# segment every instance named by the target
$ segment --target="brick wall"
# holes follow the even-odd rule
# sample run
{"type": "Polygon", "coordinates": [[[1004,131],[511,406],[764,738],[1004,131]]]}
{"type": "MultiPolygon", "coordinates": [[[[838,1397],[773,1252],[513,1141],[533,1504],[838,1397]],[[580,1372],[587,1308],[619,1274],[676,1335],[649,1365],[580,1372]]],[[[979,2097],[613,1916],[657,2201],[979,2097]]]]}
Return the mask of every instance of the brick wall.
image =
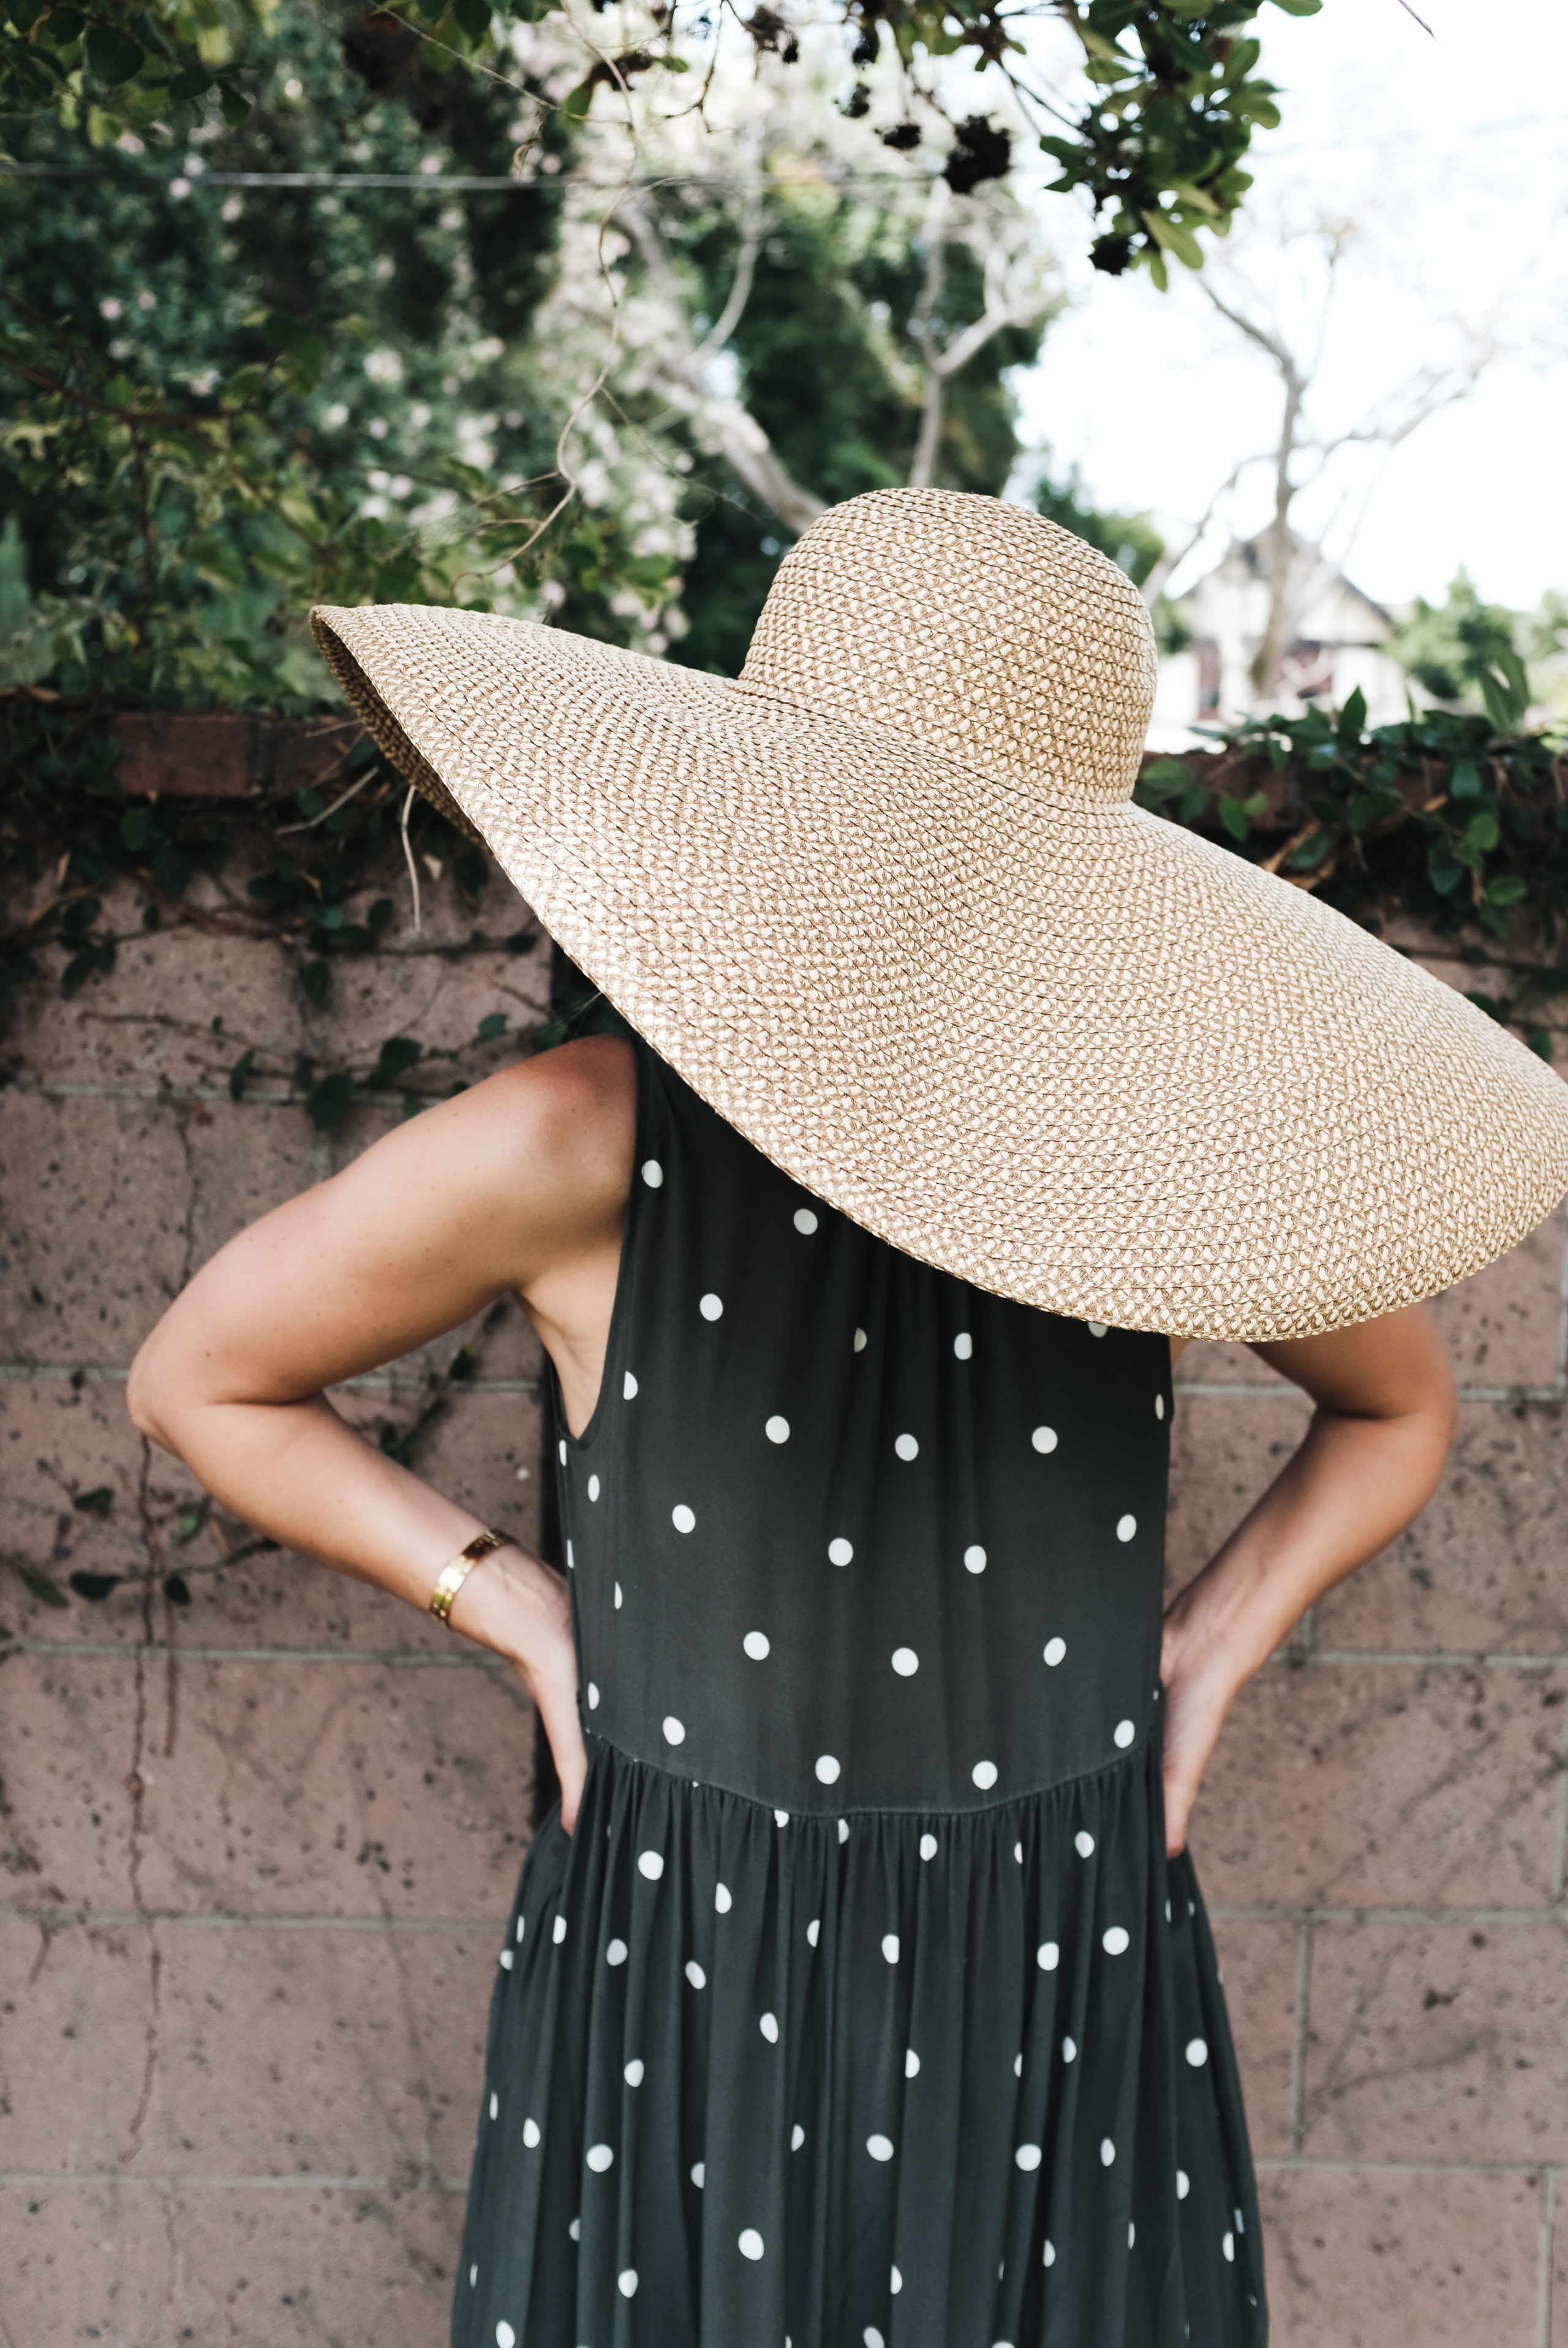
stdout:
{"type": "MultiPolygon", "coordinates": [[[[242,1040],[370,1052],[393,1031],[455,1045],[492,1009],[524,1025],[545,992],[542,959],[442,955],[469,928],[439,903],[425,937],[340,970],[329,1040],[274,947],[184,932],[126,946],[114,981],[28,1006],[0,1098],[0,1184],[6,1209],[0,1387],[0,2237],[6,2244],[0,2343],[429,2348],[444,2337],[497,1936],[529,1829],[532,1722],[515,1680],[395,1602],[277,1552],[243,1554],[241,1528],[188,1529],[193,1484],[129,1427],[122,1381],[139,1338],[193,1268],[233,1230],[366,1145],[397,1111],[363,1107],[328,1138],[280,1094],[231,1102],[222,1076],[242,1040]],[[13,1568],[25,1563],[64,1587],[74,1571],[124,1577],[104,1598],[46,1605],[13,1568]],[[107,1488],[107,1515],[73,1505],[107,1488]]],[[[1568,1602],[1563,1570],[1563,1235],[1558,1221],[1438,1308],[1465,1394],[1464,1426],[1440,1493],[1415,1529],[1322,1606],[1241,1699],[1203,1797],[1192,1839],[1216,1919],[1268,2212],[1271,2288],[1280,2348],[1568,2347],[1568,2273],[1552,2274],[1555,2176],[1568,2158],[1568,1972],[1563,1966],[1568,1602]]],[[[418,1464],[483,1514],[533,1533],[540,1494],[538,1355],[511,1307],[472,1332],[474,1375],[446,1382],[457,1337],[342,1395],[355,1418],[407,1428],[430,1410],[418,1464]]],[[[1275,1469],[1305,1423],[1305,1402],[1243,1350],[1200,1346],[1181,1364],[1171,1547],[1173,1579],[1193,1571],[1275,1469]]]]}

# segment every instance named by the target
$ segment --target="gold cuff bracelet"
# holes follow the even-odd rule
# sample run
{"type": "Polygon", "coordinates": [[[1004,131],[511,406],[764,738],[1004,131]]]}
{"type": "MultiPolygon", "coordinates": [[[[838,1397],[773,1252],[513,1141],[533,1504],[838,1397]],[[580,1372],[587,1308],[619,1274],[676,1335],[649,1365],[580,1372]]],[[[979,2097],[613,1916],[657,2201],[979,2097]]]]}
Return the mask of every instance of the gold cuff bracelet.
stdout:
{"type": "Polygon", "coordinates": [[[437,1580],[429,1600],[429,1612],[449,1627],[452,1604],[476,1564],[494,1550],[505,1545],[507,1537],[488,1529],[476,1536],[442,1570],[437,1580]]]}

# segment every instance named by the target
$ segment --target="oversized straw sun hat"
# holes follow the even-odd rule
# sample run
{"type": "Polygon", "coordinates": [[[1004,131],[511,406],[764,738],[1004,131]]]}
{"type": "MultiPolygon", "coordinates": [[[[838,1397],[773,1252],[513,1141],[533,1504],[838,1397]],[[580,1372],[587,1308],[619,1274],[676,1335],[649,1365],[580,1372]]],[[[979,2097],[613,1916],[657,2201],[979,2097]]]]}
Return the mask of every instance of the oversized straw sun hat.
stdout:
{"type": "Polygon", "coordinates": [[[1362,1321],[1432,1294],[1505,1252],[1568,1192],[1568,1085],[1478,1008],[1316,899],[1130,801],[1151,705],[1156,655],[1146,612],[1124,574],[1072,533],[986,497],[903,489],[853,498],[816,520],[779,567],[738,683],[533,623],[437,607],[320,608],[313,620],[323,652],[370,733],[409,781],[490,851],[566,952],[692,1087],[793,1179],[892,1245],[985,1289],[1060,1313],[1126,1327],[1250,1341],[1289,1338],[1362,1321]]]}

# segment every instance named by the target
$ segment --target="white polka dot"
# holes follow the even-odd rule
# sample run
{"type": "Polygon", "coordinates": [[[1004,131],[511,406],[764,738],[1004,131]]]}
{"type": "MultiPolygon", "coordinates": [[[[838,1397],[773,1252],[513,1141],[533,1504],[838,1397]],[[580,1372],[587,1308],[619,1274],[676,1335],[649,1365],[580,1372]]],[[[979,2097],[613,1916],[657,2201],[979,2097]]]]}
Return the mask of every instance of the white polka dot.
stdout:
{"type": "Polygon", "coordinates": [[[633,2058],[624,2067],[624,2077],[627,2085],[634,2088],[642,2085],[645,2075],[645,2066],[641,2058],[633,2058]]]}
{"type": "Polygon", "coordinates": [[[627,2269],[620,2272],[617,2277],[617,2288],[623,2296],[629,2299],[634,2295],[638,2287],[638,2274],[634,2269],[627,2269]]]}
{"type": "Polygon", "coordinates": [[[1194,2068],[1202,2066],[1207,2061],[1209,2050],[1205,2040],[1199,2035],[1187,2042],[1184,2051],[1186,2062],[1194,2068]]]}
{"type": "Polygon", "coordinates": [[[1130,2250],[1134,2246],[1136,2236],[1135,2223],[1130,2220],[1128,2230],[1128,2245],[1130,2250]]]}
{"type": "Polygon", "coordinates": [[[567,1462],[568,1453],[566,1441],[562,1438],[558,1443],[558,1457],[561,1465],[565,1466],[567,1462]]]}
{"type": "Polygon", "coordinates": [[[853,1552],[852,1544],[846,1539],[839,1536],[830,1541],[828,1548],[828,1553],[830,1562],[837,1567],[845,1567],[852,1561],[853,1552]]]}
{"type": "Polygon", "coordinates": [[[815,1233],[818,1228],[818,1216],[810,1209],[802,1207],[795,1211],[793,1218],[794,1227],[801,1235],[810,1236],[815,1233]]]}
{"type": "Polygon", "coordinates": [[[890,2282],[890,2294],[896,2296],[903,2289],[903,2276],[899,2268],[894,2264],[891,2269],[890,2282]]]}
{"type": "Polygon", "coordinates": [[[1065,2035],[1061,2043],[1061,2053],[1064,2063],[1069,2064],[1075,2060],[1078,2051],[1077,2041],[1069,2034],[1065,2035]]]}
{"type": "Polygon", "coordinates": [[[722,1915],[730,1912],[733,1903],[732,1895],[727,1885],[720,1881],[716,1884],[714,1898],[714,1904],[716,1912],[722,1915]]]}
{"type": "Polygon", "coordinates": [[[1119,1749],[1127,1749],[1134,1741],[1137,1734],[1135,1724],[1130,1718],[1125,1718],[1118,1723],[1113,1733],[1113,1741],[1119,1749]]]}
{"type": "Polygon", "coordinates": [[[1086,1829],[1079,1829],[1075,1837],[1075,1849],[1078,1856],[1086,1859],[1092,1854],[1096,1847],[1094,1836],[1086,1829]]]}
{"type": "Polygon", "coordinates": [[[1042,2152],[1040,2146],[1030,2142],[1017,2146],[1015,2155],[1016,2165],[1022,2170],[1028,2172],[1036,2171],[1041,2165],[1042,2152]]]}
{"type": "Polygon", "coordinates": [[[1233,2212],[1234,2227],[1238,2234],[1244,2232],[1244,2225],[1242,2210],[1238,2208],[1233,2212]]]}
{"type": "Polygon", "coordinates": [[[662,1732],[666,1742],[677,1746],[683,1743],[686,1733],[683,1723],[676,1717],[670,1715],[665,1718],[662,1724],[662,1732]]]}
{"type": "Polygon", "coordinates": [[[706,2163],[698,2160],[692,2168],[689,2173],[692,2183],[699,2190],[704,2189],[706,2179],[706,2163]]]}
{"type": "Polygon", "coordinates": [[[913,1676],[919,1668],[919,1659],[914,1651],[908,1647],[900,1647],[894,1651],[891,1659],[892,1669],[901,1676],[913,1676]]]}
{"type": "Polygon", "coordinates": [[[707,1986],[707,1977],[701,1965],[694,1960],[688,1960],[684,1967],[685,1976],[689,1985],[696,1990],[701,1990],[707,1986]]]}
{"type": "Polygon", "coordinates": [[[898,1934],[889,1933],[883,1936],[881,1943],[882,1955],[889,1964],[897,1964],[900,1957],[900,1941],[898,1934]]]}
{"type": "Polygon", "coordinates": [[[1048,1666],[1055,1668],[1064,1660],[1067,1650],[1066,1642],[1059,1636],[1053,1636],[1047,1643],[1043,1651],[1044,1660],[1048,1666]]]}
{"type": "Polygon", "coordinates": [[[605,1952],[606,1962],[614,1968],[626,1962],[628,1952],[627,1943],[618,1938],[613,1938],[607,1945],[605,1952]]]}
{"type": "Polygon", "coordinates": [[[878,2133],[871,2136],[867,2140],[867,2149],[872,2157],[881,2162],[886,2162],[893,2157],[894,2147],[891,2139],[884,2135],[878,2133]]]}
{"type": "Polygon", "coordinates": [[[919,1854],[923,1861],[928,1861],[936,1855],[938,1845],[936,1838],[929,1832],[924,1832],[920,1838],[919,1854]]]}
{"type": "Polygon", "coordinates": [[[1171,1910],[1171,1905],[1168,1897],[1164,1904],[1165,1920],[1169,1925],[1172,1921],[1171,1910]]]}
{"type": "Polygon", "coordinates": [[[500,1964],[502,1970],[512,1971],[514,1961],[514,1952],[510,1949],[503,1949],[500,1953],[500,1964]]]}
{"type": "Polygon", "coordinates": [[[789,1440],[790,1430],[789,1421],[781,1416],[774,1415],[766,1421],[764,1431],[769,1440],[776,1445],[782,1445],[789,1440]]]}
{"type": "Polygon", "coordinates": [[[1085,1324],[1090,1334],[1097,1338],[1103,1337],[1107,1333],[1108,1324],[1093,1320],[1087,1320],[1085,1324]]]}
{"type": "Polygon", "coordinates": [[[765,1633],[754,1631],[746,1634],[742,1643],[744,1652],[749,1659],[756,1661],[765,1660],[770,1653],[770,1643],[765,1633]]]}
{"type": "Polygon", "coordinates": [[[664,1872],[665,1863],[663,1855],[654,1849],[642,1851],[637,1859],[638,1871],[648,1880],[657,1881],[664,1872]]]}
{"type": "Polygon", "coordinates": [[[655,1189],[662,1186],[664,1179],[662,1165],[655,1159],[650,1159],[642,1165],[642,1177],[647,1187],[655,1189]]]}
{"type": "Polygon", "coordinates": [[[538,2124],[531,2116],[525,2120],[522,2131],[522,2140],[525,2147],[531,2149],[537,2147],[542,2140],[542,2132],[538,2124]]]}
{"type": "Polygon", "coordinates": [[[687,1504],[678,1503],[672,1509],[671,1519],[674,1528],[683,1534],[688,1534],[695,1529],[696,1519],[695,1512],[687,1504]]]}
{"type": "Polygon", "coordinates": [[[469,2276],[469,2288],[477,2286],[479,2268],[477,2262],[470,2265],[469,2276]]]}
{"type": "Polygon", "coordinates": [[[913,2079],[918,2075],[921,2068],[920,2057],[913,2048],[906,2049],[904,2063],[904,2072],[906,2079],[913,2079]]]}
{"type": "Polygon", "coordinates": [[[885,2348],[882,2333],[875,2326],[866,2326],[862,2333],[862,2348],[885,2348]]]}
{"type": "Polygon", "coordinates": [[[838,1839],[841,1845],[846,1844],[850,1838],[850,1828],[848,1820],[841,1818],[838,1823],[838,1839]]]}
{"type": "Polygon", "coordinates": [[[1222,2254],[1227,2262],[1233,2262],[1234,2255],[1234,2240],[1233,2234],[1228,2229],[1222,2237],[1222,2254]]]}
{"type": "Polygon", "coordinates": [[[738,2246],[742,2255],[751,2260],[759,2260],[764,2255],[764,2243],[760,2233],[754,2229],[748,2228],[742,2230],[738,2239],[738,2246]]]}
{"type": "Polygon", "coordinates": [[[809,1945],[814,1949],[819,1945],[820,1929],[820,1918],[814,1918],[807,1923],[805,1936],[809,1945]]]}
{"type": "Polygon", "coordinates": [[[568,1570],[574,1570],[574,1548],[572,1540],[568,1539],[566,1544],[566,1560],[568,1570]]]}
{"type": "Polygon", "coordinates": [[[973,1340],[970,1333],[963,1332],[954,1336],[953,1352],[958,1360],[966,1361],[973,1357],[973,1340]]]}
{"type": "Polygon", "coordinates": [[[499,2095],[492,2091],[489,2100],[489,2116],[493,2121],[499,2116],[499,2095]]]}
{"type": "Polygon", "coordinates": [[[987,1553],[985,1548],[978,1544],[971,1544],[964,1552],[964,1562],[966,1570],[973,1574],[978,1574],[985,1570],[987,1560],[987,1553]]]}
{"type": "Polygon", "coordinates": [[[636,1376],[628,1370],[624,1375],[623,1389],[623,1398],[627,1401],[636,1398],[639,1391],[639,1385],[636,1376]]]}
{"type": "Polygon", "coordinates": [[[913,1461],[919,1454],[919,1440],[911,1433],[902,1433],[895,1438],[894,1447],[896,1456],[902,1460],[907,1462],[913,1461]]]}
{"type": "Polygon", "coordinates": [[[614,1585],[614,1608],[618,1611],[622,1608],[624,1601],[622,1587],[617,1580],[614,1585]]]}
{"type": "Polygon", "coordinates": [[[495,2335],[497,2348],[515,2348],[515,2333],[511,2324],[503,2319],[497,2322],[495,2335]]]}
{"type": "Polygon", "coordinates": [[[789,1813],[780,1809],[776,1809],[774,1814],[777,1827],[781,1829],[787,1828],[789,1822],[789,1813]]]}
{"type": "Polygon", "coordinates": [[[580,2240],[581,2233],[581,2221],[580,2217],[574,2217],[568,2226],[569,2238],[575,2243],[580,2240]]]}
{"type": "Polygon", "coordinates": [[[596,1502],[600,1494],[601,1485],[599,1477],[595,1474],[589,1477],[587,1487],[587,1497],[591,1502],[596,1502]]]}
{"type": "Polygon", "coordinates": [[[1099,2156],[1102,2166],[1109,2167],[1114,2163],[1116,2153],[1114,2144],[1110,2138],[1107,2137],[1102,2139],[1099,2149],[1099,2156]]]}
{"type": "Polygon", "coordinates": [[[759,2031],[769,2044],[777,2044],[780,2033],[777,2017],[770,2012],[763,2013],[759,2019],[759,2031]]]}
{"type": "Polygon", "coordinates": [[[516,1921],[515,1935],[516,1941],[521,1943],[524,1937],[525,1921],[524,1917],[520,1914],[516,1921]]]}
{"type": "Polygon", "coordinates": [[[805,2142],[805,2132],[801,2124],[796,2123],[791,2130],[790,2147],[792,2152],[799,2150],[805,2142]]]}
{"type": "Polygon", "coordinates": [[[1178,2199],[1186,2199],[1191,2188],[1191,2181],[1187,2173],[1179,2168],[1176,2176],[1178,2199]]]}
{"type": "Polygon", "coordinates": [[[723,1301],[717,1293],[710,1292],[704,1294],[699,1301],[699,1311],[702,1316],[710,1323],[717,1321],[722,1315],[724,1309],[723,1301]]]}
{"type": "Polygon", "coordinates": [[[1013,1855],[1016,1864],[1022,1865],[1024,1855],[1021,1840],[1015,1843],[1013,1849],[1013,1855]]]}
{"type": "Polygon", "coordinates": [[[1163,1421],[1165,1407],[1163,1394],[1155,1395],[1154,1404],[1155,1414],[1157,1420],[1163,1421]]]}
{"type": "Polygon", "coordinates": [[[822,1755],[818,1757],[815,1764],[815,1774],[819,1781],[826,1786],[837,1782],[841,1773],[841,1764],[837,1758],[830,1755],[822,1755]]]}
{"type": "Polygon", "coordinates": [[[597,1709],[601,1700],[601,1693],[596,1684],[589,1682],[587,1691],[587,1700],[590,1710],[597,1709]]]}
{"type": "Polygon", "coordinates": [[[1127,1929],[1119,1925],[1113,1925],[1106,1930],[1102,1936],[1102,1947],[1108,1954],[1118,1955],[1125,1952],[1130,1946],[1130,1935],[1127,1929]]]}
{"type": "Polygon", "coordinates": [[[1056,1971],[1059,1962],[1059,1945],[1053,1941],[1047,1941],[1037,1948],[1037,1962],[1040,1970],[1047,1972],[1056,1971]]]}
{"type": "Polygon", "coordinates": [[[1116,1531],[1118,1540],[1125,1543],[1130,1541],[1135,1536],[1137,1529],[1137,1519],[1129,1513],[1124,1515],[1117,1521],[1116,1531]]]}
{"type": "Polygon", "coordinates": [[[862,1328],[857,1327],[854,1332],[853,1345],[853,1351],[857,1354],[865,1349],[867,1343],[867,1334],[862,1328]]]}
{"type": "Polygon", "coordinates": [[[976,1763],[972,1769],[972,1779],[976,1787],[982,1790],[989,1790],[997,1783],[998,1770],[994,1761],[985,1759],[976,1763]]]}
{"type": "Polygon", "coordinates": [[[607,2144],[601,2143],[589,2147],[585,2157],[588,2168],[596,2174],[607,2171],[614,2163],[614,2149],[607,2144]]]}
{"type": "Polygon", "coordinates": [[[1047,1425],[1035,1427],[1031,1436],[1031,1444],[1037,1453],[1047,1456],[1057,1447],[1058,1437],[1055,1430],[1047,1425]]]}
{"type": "Polygon", "coordinates": [[[567,1921],[565,1917],[558,1915],[554,1921],[552,1928],[552,1940],[557,1946],[562,1943],[567,1936],[567,1921]]]}
{"type": "Polygon", "coordinates": [[[1056,2251],[1052,2242],[1047,2237],[1043,2243],[1042,2264],[1047,2268],[1055,2264],[1056,2251]]]}
{"type": "Polygon", "coordinates": [[[1023,2068],[1023,2056],[1021,2052],[1015,2056],[1014,2071],[1016,2078],[1021,2078],[1023,2068]]]}

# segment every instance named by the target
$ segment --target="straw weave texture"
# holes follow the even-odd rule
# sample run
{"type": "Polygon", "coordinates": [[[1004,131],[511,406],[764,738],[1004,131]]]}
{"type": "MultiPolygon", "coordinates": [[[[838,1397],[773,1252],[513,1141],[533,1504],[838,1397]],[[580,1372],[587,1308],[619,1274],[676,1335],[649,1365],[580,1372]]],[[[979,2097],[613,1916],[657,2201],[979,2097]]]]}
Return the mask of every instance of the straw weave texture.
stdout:
{"type": "Polygon", "coordinates": [[[1115,1325],[1257,1342],[1359,1322],[1431,1294],[1504,1253],[1568,1192],[1568,1086],[1473,1005],[1305,893],[1129,802],[1152,685],[1152,648],[1140,604],[1116,567],[1055,527],[990,500],[904,490],[853,500],[821,519],[781,567],[739,685],[526,623],[421,606],[319,611],[317,634],[350,699],[409,779],[459,809],[567,952],[693,1087],[796,1179],[893,1245],[993,1292],[1115,1325]]]}

